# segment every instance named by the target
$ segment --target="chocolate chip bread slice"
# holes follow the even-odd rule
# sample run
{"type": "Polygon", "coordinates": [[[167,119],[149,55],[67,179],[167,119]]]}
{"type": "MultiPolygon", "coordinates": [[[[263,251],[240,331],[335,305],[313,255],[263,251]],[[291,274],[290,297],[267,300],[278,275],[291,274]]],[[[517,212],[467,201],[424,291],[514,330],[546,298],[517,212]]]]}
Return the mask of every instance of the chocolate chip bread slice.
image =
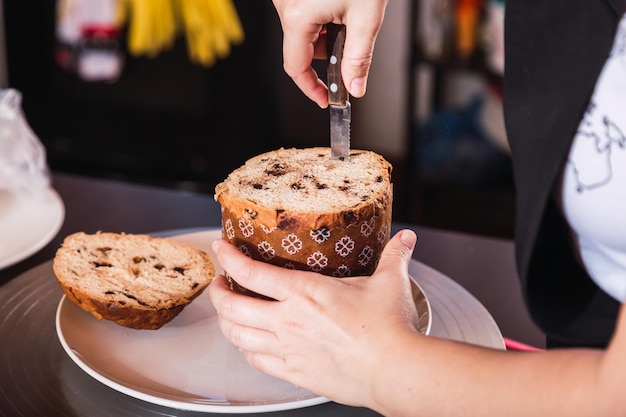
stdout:
{"type": "Polygon", "coordinates": [[[80,232],[66,237],[56,254],[53,263],[54,273],[63,291],[71,301],[97,318],[109,320],[123,326],[135,329],[158,329],[175,317],[208,286],[215,274],[214,265],[207,254],[190,246],[167,239],[142,235],[107,233],[88,234],[80,232]]]}

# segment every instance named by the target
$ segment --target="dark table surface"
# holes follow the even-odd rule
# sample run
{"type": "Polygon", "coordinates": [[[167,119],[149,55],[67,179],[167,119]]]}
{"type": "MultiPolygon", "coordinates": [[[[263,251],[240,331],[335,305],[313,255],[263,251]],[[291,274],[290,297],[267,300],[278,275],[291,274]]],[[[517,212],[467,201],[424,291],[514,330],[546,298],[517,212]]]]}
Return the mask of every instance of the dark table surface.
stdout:
{"type": "MultiPolygon", "coordinates": [[[[76,231],[94,232],[98,230],[133,233],[155,233],[177,230],[215,227],[220,225],[220,208],[211,195],[203,195],[177,190],[62,174],[54,174],[52,185],[61,197],[65,207],[64,223],[56,236],[42,249],[26,259],[0,271],[0,285],[10,286],[14,278],[40,268],[51,259],[65,236],[76,231]]],[[[426,228],[418,226],[396,224],[393,228],[411,227],[418,235],[419,239],[413,258],[448,276],[460,284],[482,303],[492,315],[504,336],[532,345],[543,347],[544,337],[531,321],[524,307],[515,269],[513,242],[505,240],[426,228]]],[[[329,416],[378,415],[368,410],[357,409],[330,403],[312,407],[313,411],[300,411],[301,416],[325,415],[329,416]]],[[[163,415],[163,409],[152,410],[149,403],[139,411],[137,404],[123,398],[122,394],[112,392],[110,397],[120,401],[119,408],[126,404],[131,410],[130,415],[146,415],[145,410],[153,411],[154,415],[163,415]]],[[[39,404],[32,409],[33,415],[83,415],[73,410],[47,409],[39,404]]],[[[11,392],[4,381],[0,381],[0,397],[11,392]]],[[[167,415],[196,415],[189,412],[169,409],[167,415]]],[[[10,346],[11,340],[0,340],[0,352],[10,346]]],[[[9,415],[6,410],[15,410],[2,403],[0,407],[0,415],[9,415]]],[[[27,386],[33,381],[17,381],[16,385],[23,383],[27,386]]],[[[42,361],[53,361],[55,358],[43,358],[42,361]]],[[[25,408],[22,415],[31,415],[25,408]]],[[[6,318],[0,317],[0,327],[6,318]]],[[[44,367],[55,367],[47,362],[44,367]]],[[[116,415],[103,413],[94,415],[116,415]]]]}

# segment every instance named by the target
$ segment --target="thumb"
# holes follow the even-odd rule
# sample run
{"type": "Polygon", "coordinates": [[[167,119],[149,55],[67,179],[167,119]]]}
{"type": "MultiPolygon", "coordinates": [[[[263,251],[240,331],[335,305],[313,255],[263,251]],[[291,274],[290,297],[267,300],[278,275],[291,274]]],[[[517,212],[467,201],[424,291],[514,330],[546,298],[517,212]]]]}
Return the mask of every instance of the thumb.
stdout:
{"type": "Polygon", "coordinates": [[[399,232],[391,238],[383,250],[376,272],[390,272],[403,275],[407,273],[413,250],[417,241],[417,235],[412,231],[407,229],[399,232]]]}

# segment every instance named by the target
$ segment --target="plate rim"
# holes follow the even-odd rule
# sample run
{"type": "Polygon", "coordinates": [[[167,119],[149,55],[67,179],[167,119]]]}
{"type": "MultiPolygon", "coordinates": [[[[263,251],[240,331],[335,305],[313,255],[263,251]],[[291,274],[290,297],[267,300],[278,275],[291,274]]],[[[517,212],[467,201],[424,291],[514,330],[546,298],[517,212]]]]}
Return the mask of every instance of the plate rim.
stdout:
{"type": "MultiPolygon", "coordinates": [[[[62,199],[56,190],[52,187],[48,187],[45,191],[46,197],[51,198],[51,212],[56,212],[58,209],[58,215],[50,221],[49,226],[39,237],[34,244],[27,249],[10,255],[0,259],[0,270],[7,268],[18,263],[39,251],[53,239],[62,227],[65,217],[65,206],[62,199]]],[[[27,200],[23,197],[18,197],[21,205],[27,200]]]]}
{"type": "MultiPolygon", "coordinates": [[[[433,319],[433,312],[431,303],[426,293],[422,287],[416,279],[409,273],[409,277],[412,287],[416,288],[420,291],[423,296],[425,302],[426,308],[426,313],[428,314],[428,318],[426,326],[423,332],[420,332],[420,329],[416,329],[423,335],[428,336],[431,334],[433,319]]],[[[413,298],[415,302],[415,297],[413,297],[413,298]]],[[[420,318],[417,319],[420,320],[420,318]]]]}

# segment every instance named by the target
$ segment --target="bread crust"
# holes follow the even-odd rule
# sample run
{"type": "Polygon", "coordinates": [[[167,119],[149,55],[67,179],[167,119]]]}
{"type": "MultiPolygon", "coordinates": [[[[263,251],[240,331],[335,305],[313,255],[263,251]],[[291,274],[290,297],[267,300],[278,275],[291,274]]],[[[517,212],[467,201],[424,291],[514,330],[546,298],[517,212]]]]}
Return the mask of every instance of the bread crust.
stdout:
{"type": "Polygon", "coordinates": [[[241,199],[232,194],[227,188],[223,188],[216,196],[218,202],[239,218],[243,218],[265,226],[269,228],[277,228],[285,231],[296,230],[305,228],[315,230],[328,225],[344,228],[368,218],[385,216],[388,212],[392,202],[392,187],[390,183],[388,188],[370,201],[364,202],[358,206],[345,209],[341,211],[314,213],[285,211],[271,209],[261,204],[241,199]]]}
{"type": "MultiPolygon", "coordinates": [[[[372,152],[356,150],[352,153],[362,153],[366,152],[376,159],[386,188],[379,194],[357,204],[340,211],[317,212],[307,211],[282,211],[269,208],[261,202],[256,203],[248,199],[244,200],[233,194],[231,187],[236,186],[227,179],[216,186],[215,193],[215,199],[224,207],[228,207],[230,211],[241,217],[263,224],[270,228],[276,227],[282,230],[293,230],[305,228],[315,230],[326,225],[333,225],[337,227],[346,227],[367,218],[385,216],[390,209],[392,201],[393,189],[391,181],[392,166],[381,156],[372,152]]],[[[247,166],[254,165],[263,159],[282,151],[282,148],[277,151],[272,151],[258,155],[248,160],[239,170],[245,170],[247,166]]],[[[300,150],[313,153],[330,153],[330,148],[318,147],[300,150]]]]}
{"type": "MultiPolygon", "coordinates": [[[[98,232],[92,235],[79,232],[66,237],[57,252],[53,261],[53,270],[60,287],[71,302],[90,313],[99,320],[109,320],[127,328],[156,330],[172,320],[190,303],[202,293],[215,276],[215,267],[207,254],[188,245],[166,239],[142,235],[107,233],[98,232]],[[150,299],[149,289],[143,290],[141,286],[133,287],[132,283],[114,283],[115,273],[100,274],[98,270],[102,263],[109,262],[114,263],[121,275],[129,268],[134,269],[136,264],[152,261],[160,267],[155,274],[162,272],[173,265],[187,265],[189,269],[181,273],[187,277],[175,275],[179,271],[171,272],[172,280],[186,280],[184,289],[167,288],[167,295],[155,302],[150,299]],[[185,254],[189,259],[167,259],[165,253],[158,259],[159,249],[176,252],[182,258],[185,254]],[[110,260],[108,251],[117,251],[115,259],[110,260]],[[103,245],[109,250],[102,252],[103,245]],[[132,246],[136,252],[127,247],[132,246]],[[149,256],[155,258],[146,260],[149,256]]],[[[150,268],[135,272],[140,279],[149,281],[158,279],[149,275],[150,268]]],[[[165,291],[168,281],[155,281],[155,287],[161,285],[165,291]]]]}
{"type": "Polygon", "coordinates": [[[61,283],[63,291],[70,301],[84,310],[92,314],[96,319],[113,321],[119,325],[130,328],[140,330],[156,330],[172,320],[189,304],[185,303],[167,308],[153,309],[145,309],[138,307],[122,306],[113,301],[95,298],[87,292],[81,290],[80,287],[66,285],[61,283]]]}

